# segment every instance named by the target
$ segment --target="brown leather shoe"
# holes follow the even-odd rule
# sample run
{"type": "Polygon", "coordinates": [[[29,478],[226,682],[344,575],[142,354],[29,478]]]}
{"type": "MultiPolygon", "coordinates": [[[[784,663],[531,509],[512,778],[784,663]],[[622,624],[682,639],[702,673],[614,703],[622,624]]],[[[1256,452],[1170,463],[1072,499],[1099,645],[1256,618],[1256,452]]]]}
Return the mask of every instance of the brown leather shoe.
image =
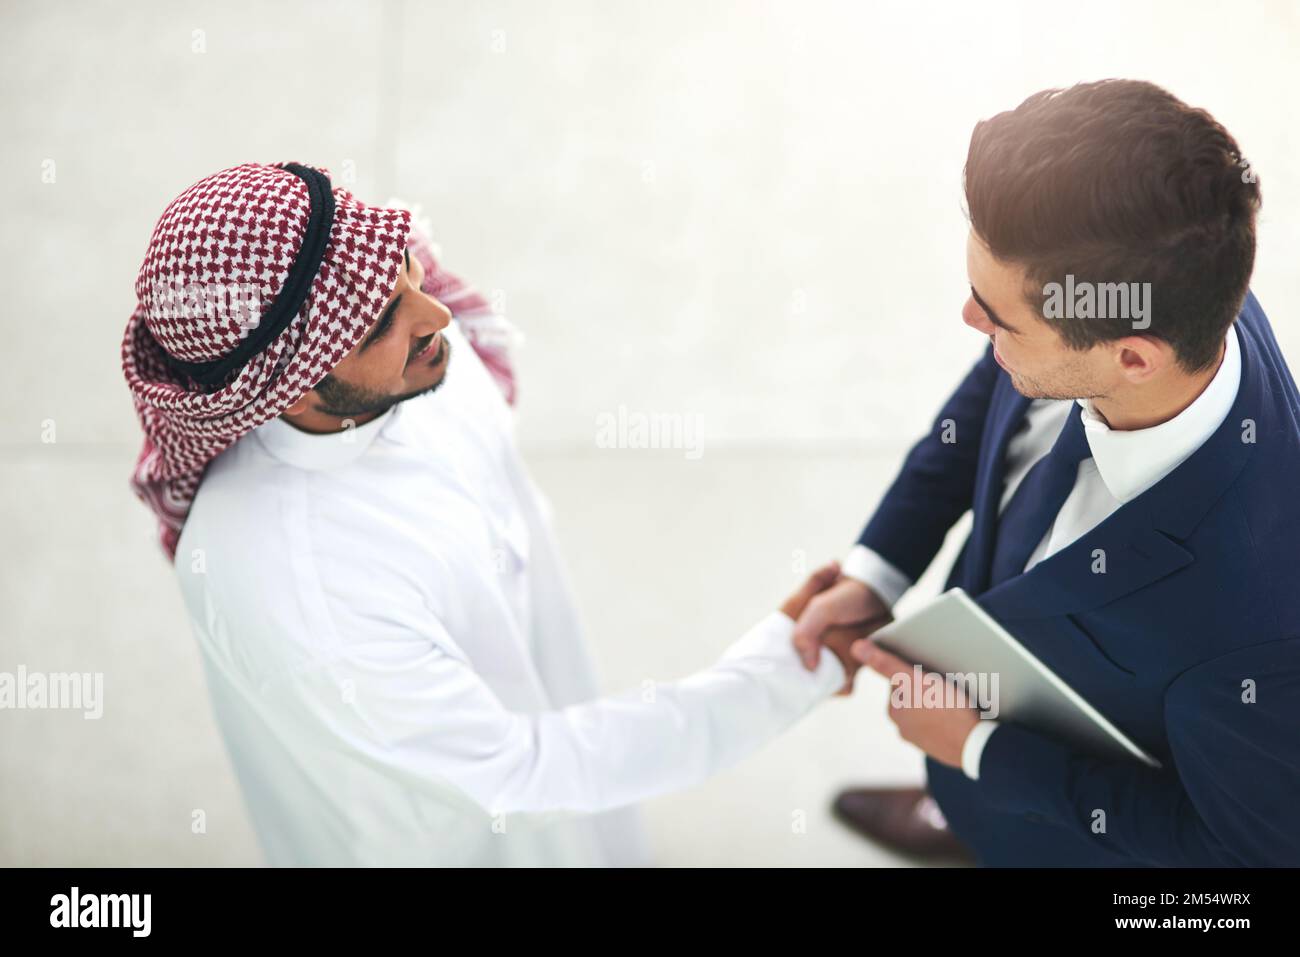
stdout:
{"type": "Polygon", "coordinates": [[[937,804],[923,788],[867,788],[845,790],[836,797],[832,810],[839,820],[858,833],[894,851],[927,862],[975,863],[975,856],[949,829],[937,804]]]}

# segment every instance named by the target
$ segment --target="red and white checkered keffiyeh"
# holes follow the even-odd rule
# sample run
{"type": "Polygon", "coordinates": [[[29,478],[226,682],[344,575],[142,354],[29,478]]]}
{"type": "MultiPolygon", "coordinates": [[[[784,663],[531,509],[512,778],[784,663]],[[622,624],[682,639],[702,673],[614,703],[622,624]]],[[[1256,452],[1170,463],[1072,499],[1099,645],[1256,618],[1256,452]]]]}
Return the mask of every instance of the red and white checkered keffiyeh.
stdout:
{"type": "Polygon", "coordinates": [[[168,206],[154,229],[136,284],[138,305],[127,324],[122,347],[123,370],[146,438],[131,481],[135,493],[157,514],[161,542],[170,560],[207,464],[243,435],[284,411],[319,383],[361,340],[378,317],[395,284],[407,244],[426,268],[425,291],[443,300],[512,403],[515,390],[502,330],[509,328],[474,290],[439,266],[429,241],[412,230],[410,211],[364,205],[343,188],[334,188],[335,211],[323,258],[303,305],[280,335],[225,381],[206,388],[170,366],[164,353],[187,362],[211,361],[229,354],[248,332],[250,310],[241,311],[236,300],[250,290],[259,302],[270,302],[279,293],[300,248],[310,209],[308,186],[280,165],[247,164],[216,173],[191,186],[168,206]],[[195,290],[235,308],[178,307],[195,290]]]}

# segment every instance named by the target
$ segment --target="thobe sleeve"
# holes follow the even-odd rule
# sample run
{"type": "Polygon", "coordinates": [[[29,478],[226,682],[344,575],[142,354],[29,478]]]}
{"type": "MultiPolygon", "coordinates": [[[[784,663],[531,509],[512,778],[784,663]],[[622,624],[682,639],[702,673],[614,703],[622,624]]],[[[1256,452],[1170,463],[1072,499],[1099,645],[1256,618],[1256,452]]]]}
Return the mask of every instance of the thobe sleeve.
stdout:
{"type": "Polygon", "coordinates": [[[815,673],[803,668],[791,646],[793,622],[780,612],[764,618],[726,651],[715,665],[672,683],[650,683],[624,694],[539,713],[525,713],[505,707],[447,633],[435,642],[379,639],[355,644],[329,664],[330,682],[346,687],[363,732],[348,743],[367,752],[365,759],[387,763],[415,783],[452,784],[491,814],[561,811],[599,812],[691,786],[759,749],[844,684],[844,670],[834,655],[823,655],[815,673]]]}

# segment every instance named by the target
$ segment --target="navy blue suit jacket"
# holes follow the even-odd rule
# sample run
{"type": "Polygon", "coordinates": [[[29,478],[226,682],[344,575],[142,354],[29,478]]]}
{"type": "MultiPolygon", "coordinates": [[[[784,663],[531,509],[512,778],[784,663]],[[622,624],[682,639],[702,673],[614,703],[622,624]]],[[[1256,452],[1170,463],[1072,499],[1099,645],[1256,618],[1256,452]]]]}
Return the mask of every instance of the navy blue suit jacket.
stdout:
{"type": "Polygon", "coordinates": [[[1177,469],[1080,538],[1024,574],[986,589],[1008,442],[1029,407],[987,350],[942,409],[931,432],[915,446],[859,540],[915,579],[929,566],[954,522],[973,508],[974,527],[950,576],[1038,657],[1163,765],[1162,769],[1090,756],[1033,730],[1008,723],[998,728],[984,748],[978,782],[932,759],[927,761],[929,786],[953,829],[987,865],[1159,866],[1300,865],[1300,413],[1300,397],[1262,309],[1251,293],[1236,321],[1243,368],[1237,400],[1220,428],[1177,469]],[[1104,549],[1106,571],[1094,574],[1095,550],[1104,549]],[[955,423],[955,441],[942,441],[946,419],[955,423]]]}

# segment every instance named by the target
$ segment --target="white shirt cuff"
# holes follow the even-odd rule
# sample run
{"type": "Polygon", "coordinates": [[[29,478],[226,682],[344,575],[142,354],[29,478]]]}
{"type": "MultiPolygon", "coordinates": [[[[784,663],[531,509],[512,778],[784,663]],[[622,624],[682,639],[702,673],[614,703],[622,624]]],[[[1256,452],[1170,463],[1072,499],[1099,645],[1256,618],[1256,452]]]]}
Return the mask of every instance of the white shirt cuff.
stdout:
{"type": "Polygon", "coordinates": [[[745,661],[755,663],[759,672],[772,676],[773,680],[793,681],[797,685],[807,686],[817,698],[829,696],[844,686],[846,679],[845,669],[835,654],[827,650],[819,656],[818,665],[811,673],[805,668],[793,644],[794,621],[782,612],[776,611],[766,616],[724,652],[719,661],[745,661]]]}
{"type": "Polygon", "coordinates": [[[978,780],[981,756],[988,740],[998,726],[998,722],[991,719],[981,719],[977,725],[970,731],[962,749],[961,762],[963,772],[972,780],[978,780]]]}
{"type": "Polygon", "coordinates": [[[873,550],[861,545],[855,545],[841,565],[841,570],[844,575],[864,583],[874,591],[888,607],[892,607],[913,584],[910,578],[873,550]]]}

